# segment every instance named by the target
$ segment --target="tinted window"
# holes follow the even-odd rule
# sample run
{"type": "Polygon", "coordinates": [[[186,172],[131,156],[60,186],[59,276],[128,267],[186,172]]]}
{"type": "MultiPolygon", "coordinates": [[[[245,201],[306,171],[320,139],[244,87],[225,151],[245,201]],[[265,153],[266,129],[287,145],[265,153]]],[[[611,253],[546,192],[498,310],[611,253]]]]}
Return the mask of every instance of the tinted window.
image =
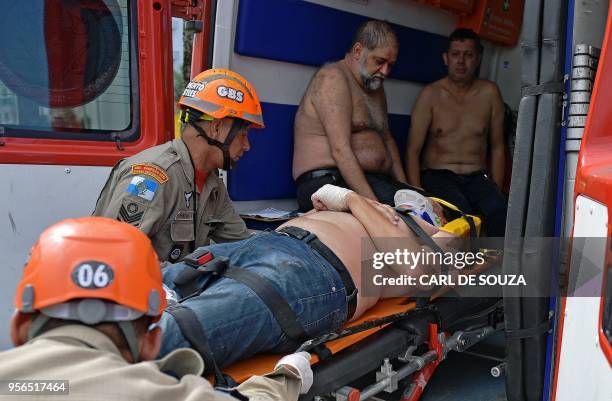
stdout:
{"type": "Polygon", "coordinates": [[[0,123],[6,136],[19,136],[49,138],[110,139],[110,133],[123,132],[128,136],[133,125],[131,120],[133,111],[131,82],[136,82],[131,75],[136,69],[131,60],[131,51],[135,47],[130,38],[130,11],[127,0],[0,0],[0,106],[0,123]]]}

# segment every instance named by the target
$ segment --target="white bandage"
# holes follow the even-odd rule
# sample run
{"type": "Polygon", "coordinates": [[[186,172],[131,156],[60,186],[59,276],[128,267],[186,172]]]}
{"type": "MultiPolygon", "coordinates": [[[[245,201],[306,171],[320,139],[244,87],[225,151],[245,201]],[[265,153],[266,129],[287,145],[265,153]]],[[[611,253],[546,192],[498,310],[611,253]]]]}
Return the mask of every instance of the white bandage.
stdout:
{"type": "Polygon", "coordinates": [[[322,202],[326,206],[328,210],[335,211],[349,211],[346,200],[346,195],[355,191],[344,188],[336,186],[330,184],[326,184],[314,193],[312,196],[313,201],[316,199],[322,202]]]}
{"type": "Polygon", "coordinates": [[[300,352],[285,356],[278,361],[274,369],[282,365],[290,366],[297,372],[301,380],[301,385],[300,394],[306,394],[310,389],[313,383],[313,372],[310,363],[311,355],[307,352],[300,352]]]}

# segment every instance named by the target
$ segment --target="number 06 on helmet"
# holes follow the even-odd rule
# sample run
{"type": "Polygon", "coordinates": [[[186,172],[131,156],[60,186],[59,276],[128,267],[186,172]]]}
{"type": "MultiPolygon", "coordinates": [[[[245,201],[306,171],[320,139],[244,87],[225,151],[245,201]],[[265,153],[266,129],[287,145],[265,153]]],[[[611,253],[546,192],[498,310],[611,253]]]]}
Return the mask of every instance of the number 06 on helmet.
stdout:
{"type": "Polygon", "coordinates": [[[138,229],[128,224],[101,217],[86,217],[64,220],[46,229],[33,247],[16,292],[15,303],[18,310],[23,313],[40,312],[48,317],[79,321],[90,325],[102,322],[118,322],[135,320],[144,315],[151,316],[153,321],[157,321],[166,305],[159,262],[148,237],[138,229]]]}

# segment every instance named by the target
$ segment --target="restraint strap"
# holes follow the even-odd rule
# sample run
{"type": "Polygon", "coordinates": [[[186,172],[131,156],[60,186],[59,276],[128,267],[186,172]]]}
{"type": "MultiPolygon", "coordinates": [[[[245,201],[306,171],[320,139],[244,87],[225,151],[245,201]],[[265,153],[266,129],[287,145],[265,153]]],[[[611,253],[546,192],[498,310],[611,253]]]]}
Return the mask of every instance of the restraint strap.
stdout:
{"type": "Polygon", "coordinates": [[[543,94],[560,93],[564,92],[564,82],[548,82],[550,83],[545,83],[537,85],[522,87],[521,92],[522,97],[530,96],[534,96],[543,94]]]}
{"type": "Polygon", "coordinates": [[[292,340],[299,344],[302,341],[308,337],[298,318],[287,302],[267,280],[254,273],[242,268],[230,267],[224,274],[225,277],[230,278],[243,284],[250,288],[266,305],[273,315],[283,332],[292,340]]]}
{"type": "Polygon", "coordinates": [[[170,313],[175,319],[182,333],[185,338],[197,352],[201,355],[204,360],[205,366],[205,374],[214,374],[217,386],[223,387],[228,386],[228,383],[218,366],[210,349],[207,338],[195,313],[187,307],[180,304],[172,304],[166,308],[166,312],[170,313]]]}
{"type": "Polygon", "coordinates": [[[208,261],[203,265],[199,265],[188,262],[186,262],[187,258],[183,261],[193,268],[184,269],[177,274],[173,281],[175,285],[183,297],[182,300],[198,295],[210,285],[211,281],[210,279],[221,277],[227,269],[229,259],[225,257],[215,257],[215,258],[208,261]],[[209,279],[203,284],[198,280],[203,276],[209,276],[209,279]]]}
{"type": "Polygon", "coordinates": [[[542,335],[547,332],[551,329],[551,320],[547,319],[536,326],[524,329],[510,330],[505,330],[505,335],[506,339],[520,339],[533,338],[542,335]]]}
{"type": "MultiPolygon", "coordinates": [[[[399,214],[400,217],[404,222],[417,236],[423,243],[425,245],[431,248],[435,252],[444,255],[443,249],[437,244],[433,240],[413,218],[412,215],[410,215],[408,210],[400,208],[394,208],[399,214]]],[[[442,264],[442,273],[444,274],[448,273],[449,266],[443,263],[442,264]]]]}

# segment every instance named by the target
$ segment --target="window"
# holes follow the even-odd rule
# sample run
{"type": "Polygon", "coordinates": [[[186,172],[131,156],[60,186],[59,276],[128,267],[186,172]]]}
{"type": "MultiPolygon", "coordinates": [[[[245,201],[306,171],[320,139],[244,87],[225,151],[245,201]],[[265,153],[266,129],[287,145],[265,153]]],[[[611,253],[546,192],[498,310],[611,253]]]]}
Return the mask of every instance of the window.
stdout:
{"type": "Polygon", "coordinates": [[[30,0],[26,1],[0,0],[0,124],[5,136],[52,139],[114,140],[113,134],[118,133],[123,140],[135,140],[136,124],[132,120],[137,113],[135,78],[137,73],[135,46],[135,35],[130,32],[131,11],[127,0],[30,0]]]}

